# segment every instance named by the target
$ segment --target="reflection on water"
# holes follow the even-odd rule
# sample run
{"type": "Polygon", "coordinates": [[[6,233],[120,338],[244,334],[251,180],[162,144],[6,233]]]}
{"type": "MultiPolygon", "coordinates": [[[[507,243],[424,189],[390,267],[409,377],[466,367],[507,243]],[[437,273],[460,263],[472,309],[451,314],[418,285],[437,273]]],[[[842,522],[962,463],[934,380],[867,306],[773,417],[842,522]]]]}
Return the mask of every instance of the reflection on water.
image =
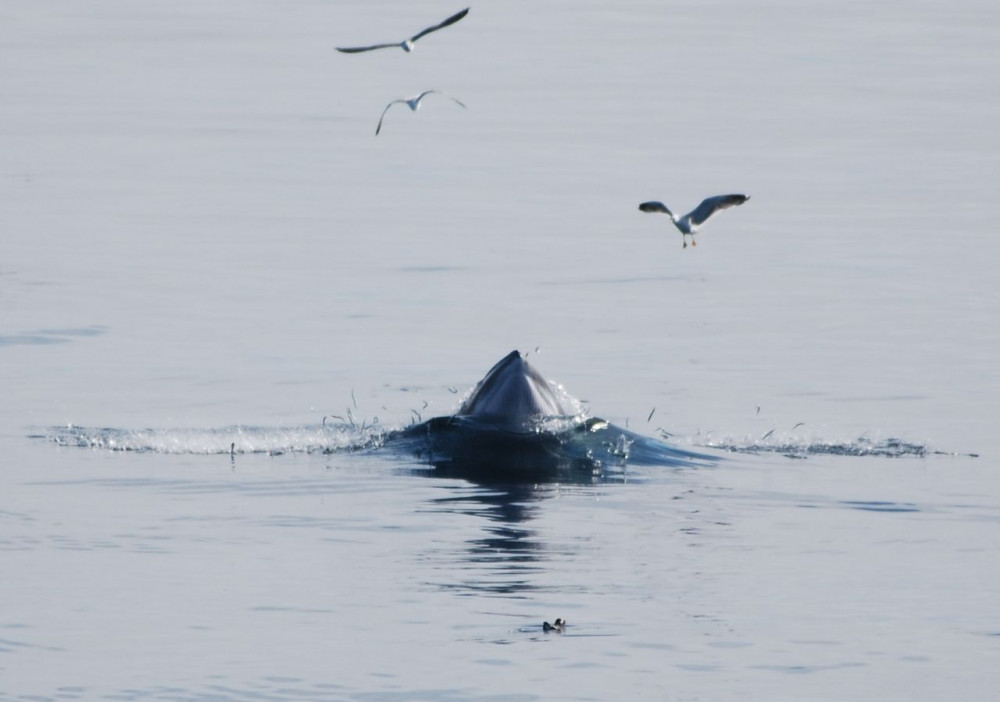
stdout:
{"type": "Polygon", "coordinates": [[[453,555],[465,564],[455,570],[462,578],[457,582],[438,583],[440,588],[467,594],[477,593],[509,597],[525,597],[536,588],[531,579],[532,575],[540,570],[545,557],[545,545],[536,530],[527,527],[527,523],[536,516],[541,507],[540,502],[552,494],[551,488],[544,485],[514,484],[483,486],[473,486],[457,483],[445,487],[453,494],[432,499],[429,507],[433,512],[472,516],[483,520],[481,534],[466,540],[462,552],[453,555]]]}
{"type": "Polygon", "coordinates": [[[712,465],[714,458],[677,449],[658,440],[638,435],[598,419],[558,432],[517,433],[452,418],[440,418],[412,428],[388,443],[396,449],[425,459],[427,470],[418,473],[437,480],[447,480],[453,494],[430,501],[435,511],[484,518],[483,535],[466,540],[463,552],[456,556],[464,563],[457,571],[460,576],[456,582],[438,584],[442,589],[521,599],[542,588],[531,577],[542,569],[548,548],[543,539],[527,525],[543,509],[541,502],[556,495],[558,485],[593,486],[631,481],[629,465],[653,465],[665,470],[712,465]]]}

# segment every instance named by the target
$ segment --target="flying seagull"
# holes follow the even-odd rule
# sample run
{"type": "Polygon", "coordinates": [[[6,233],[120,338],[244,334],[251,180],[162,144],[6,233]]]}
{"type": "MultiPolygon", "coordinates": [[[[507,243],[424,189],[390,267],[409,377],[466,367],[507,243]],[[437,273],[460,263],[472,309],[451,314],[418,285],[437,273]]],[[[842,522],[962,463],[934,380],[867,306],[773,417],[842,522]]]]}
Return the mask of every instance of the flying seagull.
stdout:
{"type": "Polygon", "coordinates": [[[423,98],[428,95],[433,93],[440,94],[450,99],[463,108],[467,108],[465,104],[453,97],[437,90],[428,90],[415,97],[406,99],[397,99],[390,102],[385,108],[379,120],[376,130],[376,136],[379,134],[385,114],[395,104],[406,104],[413,112],[418,109],[423,98]]]}
{"type": "Polygon", "coordinates": [[[406,52],[411,52],[413,47],[413,43],[426,35],[457,22],[466,16],[469,11],[468,7],[450,17],[438,24],[427,28],[421,31],[410,38],[401,42],[389,43],[384,43],[361,47],[349,47],[347,48],[337,47],[338,51],[346,53],[358,53],[377,49],[397,47],[401,48],[406,52]]]}
{"type": "Polygon", "coordinates": [[[711,197],[704,199],[699,206],[689,213],[681,217],[673,214],[662,202],[656,201],[643,202],[638,206],[641,211],[651,213],[663,213],[669,215],[676,227],[682,232],[683,247],[687,247],[687,234],[692,236],[691,245],[695,246],[694,235],[707,220],[718,211],[742,204],[748,200],[749,196],[741,194],[730,194],[711,197]]]}

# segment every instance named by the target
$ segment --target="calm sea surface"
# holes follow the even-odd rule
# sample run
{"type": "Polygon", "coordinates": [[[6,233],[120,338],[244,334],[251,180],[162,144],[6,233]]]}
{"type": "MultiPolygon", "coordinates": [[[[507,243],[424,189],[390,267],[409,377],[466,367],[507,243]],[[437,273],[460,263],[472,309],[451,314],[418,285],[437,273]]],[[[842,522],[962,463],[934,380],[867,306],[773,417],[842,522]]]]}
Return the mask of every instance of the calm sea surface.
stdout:
{"type": "Polygon", "coordinates": [[[7,0],[0,16],[0,700],[447,700],[989,700],[1000,685],[1000,321],[1000,233],[994,223],[1000,160],[1000,5],[987,1],[931,2],[481,2],[458,24],[421,39],[414,50],[342,55],[334,47],[400,40],[460,9],[444,2],[90,2],[7,0]],[[449,412],[491,365],[516,347],[599,417],[719,458],[712,468],[618,467],[611,480],[495,485],[438,473],[411,455],[355,448],[370,432],[449,412]],[[706,196],[745,191],[752,200],[713,219],[687,250],[666,217],[639,213],[637,203],[655,198],[684,213],[706,196]],[[468,110],[432,94],[415,114],[397,104],[373,133],[387,102],[434,88],[460,99],[468,110]],[[566,618],[566,634],[543,634],[541,623],[566,618]]]}

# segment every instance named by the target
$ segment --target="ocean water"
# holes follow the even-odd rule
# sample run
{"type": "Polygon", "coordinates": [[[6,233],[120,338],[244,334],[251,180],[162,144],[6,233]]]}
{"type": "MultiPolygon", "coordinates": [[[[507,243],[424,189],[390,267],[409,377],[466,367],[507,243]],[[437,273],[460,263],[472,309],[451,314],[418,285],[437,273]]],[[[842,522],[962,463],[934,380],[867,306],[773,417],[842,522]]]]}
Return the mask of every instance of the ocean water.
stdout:
{"type": "Polygon", "coordinates": [[[992,222],[1000,155],[1000,10],[994,2],[856,2],[481,2],[460,23],[418,41],[415,50],[342,55],[333,47],[402,39],[461,8],[436,2],[7,2],[0,16],[0,700],[489,700],[616,699],[921,700],[990,698],[1000,683],[1000,480],[998,476],[1000,239],[992,222]],[[441,473],[416,456],[370,447],[372,434],[450,412],[489,367],[515,347],[597,416],[716,460],[696,467],[614,464],[614,474],[570,481],[505,482],[441,473]],[[639,213],[637,203],[655,198],[682,212],[723,192],[748,192],[752,200],[711,220],[690,248],[664,217],[639,213]],[[386,103],[433,87],[463,100],[468,110],[431,95],[416,113],[393,106],[377,138],[373,130],[386,103]],[[542,621],[568,620],[565,634],[543,634],[542,621]]]}

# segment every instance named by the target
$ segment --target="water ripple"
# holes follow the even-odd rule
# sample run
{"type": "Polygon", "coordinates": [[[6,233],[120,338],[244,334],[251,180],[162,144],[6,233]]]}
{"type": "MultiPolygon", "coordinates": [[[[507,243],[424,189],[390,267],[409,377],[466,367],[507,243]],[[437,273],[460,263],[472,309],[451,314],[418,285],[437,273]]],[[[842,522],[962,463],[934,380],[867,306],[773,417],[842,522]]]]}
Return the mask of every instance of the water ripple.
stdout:
{"type": "Polygon", "coordinates": [[[91,326],[78,328],[43,329],[8,335],[0,335],[0,347],[20,345],[46,345],[67,343],[76,338],[98,336],[103,334],[108,330],[104,326],[91,326]]]}

